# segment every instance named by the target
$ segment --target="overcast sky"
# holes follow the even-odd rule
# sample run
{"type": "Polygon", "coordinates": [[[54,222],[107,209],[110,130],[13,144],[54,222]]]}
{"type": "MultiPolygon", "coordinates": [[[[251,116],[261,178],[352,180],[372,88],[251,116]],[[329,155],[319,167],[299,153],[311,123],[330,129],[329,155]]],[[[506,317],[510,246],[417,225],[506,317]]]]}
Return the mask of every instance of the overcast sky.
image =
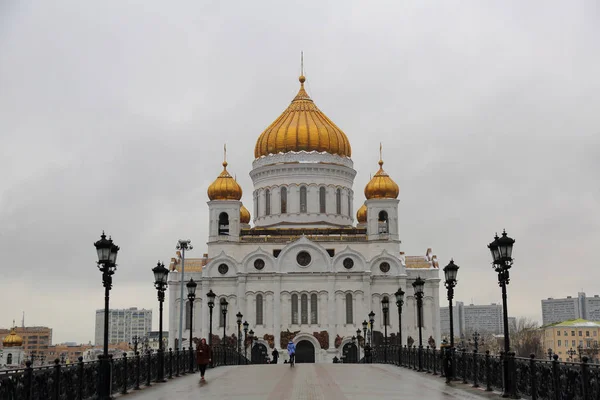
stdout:
{"type": "Polygon", "coordinates": [[[190,238],[196,247],[190,257],[206,252],[208,214],[206,188],[221,171],[223,142],[227,142],[230,168],[244,189],[243,203],[252,211],[251,165],[256,138],[287,106],[298,90],[300,50],[304,50],[308,92],[319,107],[346,133],[352,145],[355,170],[355,210],[364,201],[363,188],[377,168],[379,141],[383,142],[385,168],[400,187],[400,228],[403,250],[409,255],[423,255],[430,246],[444,267],[452,256],[460,268],[455,299],[482,305],[500,301],[500,291],[486,246],[503,227],[516,240],[509,295],[509,315],[541,319],[541,298],[600,293],[596,250],[600,241],[600,15],[597,1],[394,1],[384,2],[303,0],[294,4],[281,1],[53,1],[0,1],[0,253],[2,260],[0,327],[7,327],[25,311],[25,325],[47,325],[54,329],[54,342],[94,340],[95,310],[103,307],[103,290],[93,245],[104,228],[121,247],[110,307],[152,307],[157,330],[157,303],[151,270],[158,260],[170,261],[178,238],[190,238]]]}

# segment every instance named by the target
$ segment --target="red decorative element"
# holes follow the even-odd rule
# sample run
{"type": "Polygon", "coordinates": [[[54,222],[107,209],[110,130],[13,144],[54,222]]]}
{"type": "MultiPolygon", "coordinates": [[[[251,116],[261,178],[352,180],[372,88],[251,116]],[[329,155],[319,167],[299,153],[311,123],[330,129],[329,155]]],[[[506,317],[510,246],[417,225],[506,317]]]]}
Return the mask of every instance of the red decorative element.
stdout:
{"type": "Polygon", "coordinates": [[[264,340],[268,342],[269,346],[271,349],[275,347],[274,339],[275,341],[274,335],[269,334],[265,334],[263,337],[264,340]]]}
{"type": "Polygon", "coordinates": [[[316,338],[320,345],[322,349],[327,350],[329,347],[329,335],[327,331],[323,331],[319,332],[314,332],[313,335],[316,338]]]}
{"type": "Polygon", "coordinates": [[[342,336],[341,338],[338,334],[335,339],[335,343],[334,341],[335,347],[336,349],[339,348],[342,342],[342,336]]]}

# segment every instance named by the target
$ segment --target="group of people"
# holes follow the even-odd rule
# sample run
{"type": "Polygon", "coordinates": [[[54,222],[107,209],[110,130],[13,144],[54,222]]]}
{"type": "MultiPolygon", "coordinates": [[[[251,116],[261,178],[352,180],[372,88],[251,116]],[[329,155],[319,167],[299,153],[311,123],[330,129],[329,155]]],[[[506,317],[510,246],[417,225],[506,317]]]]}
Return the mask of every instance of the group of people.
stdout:
{"type": "MultiPolygon", "coordinates": [[[[200,371],[201,376],[200,383],[205,383],[205,374],[207,366],[212,362],[212,351],[211,347],[207,344],[206,339],[203,338],[197,346],[196,349],[196,362],[200,371]]],[[[295,355],[296,347],[294,343],[290,340],[287,347],[287,351],[292,361],[295,355]]],[[[277,364],[279,357],[279,353],[276,347],[272,353],[272,363],[277,364]]]]}

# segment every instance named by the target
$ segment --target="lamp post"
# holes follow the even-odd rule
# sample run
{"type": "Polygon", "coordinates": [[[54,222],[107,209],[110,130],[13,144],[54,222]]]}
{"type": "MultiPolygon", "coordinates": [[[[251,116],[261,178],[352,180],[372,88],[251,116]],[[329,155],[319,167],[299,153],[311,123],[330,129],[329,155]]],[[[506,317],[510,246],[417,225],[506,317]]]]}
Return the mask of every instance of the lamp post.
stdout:
{"type": "Polygon", "coordinates": [[[357,363],[360,363],[360,346],[361,332],[360,328],[356,330],[357,346],[357,363]]]}
{"type": "Polygon", "coordinates": [[[248,334],[248,336],[250,340],[251,359],[251,362],[253,362],[252,359],[253,353],[254,339],[254,331],[252,330],[250,330],[248,334]]]}
{"type": "Polygon", "coordinates": [[[389,304],[389,300],[387,296],[383,298],[381,302],[383,314],[384,330],[384,363],[387,363],[387,330],[388,318],[389,304]]]}
{"type": "Polygon", "coordinates": [[[243,315],[239,310],[237,314],[236,314],[238,330],[237,346],[238,358],[238,365],[241,365],[241,327],[243,315]]]}
{"type": "Polygon", "coordinates": [[[102,274],[103,285],[105,289],[104,327],[103,348],[103,353],[100,364],[98,386],[98,400],[108,400],[111,396],[111,364],[108,353],[109,311],[109,301],[110,291],[112,287],[112,276],[115,272],[117,267],[116,262],[118,251],[120,250],[119,246],[115,245],[110,237],[106,240],[106,236],[103,231],[100,240],[94,243],[97,251],[98,259],[97,265],[102,274]]]}
{"type": "Polygon", "coordinates": [[[576,353],[577,355],[577,351],[572,348],[569,348],[571,349],[567,351],[566,354],[569,355],[570,360],[573,361],[573,357],[576,353]]]}
{"type": "Polygon", "coordinates": [[[244,336],[244,348],[245,362],[247,365],[247,338],[249,323],[246,321],[245,320],[243,324],[244,336]]]}
{"type": "Polygon", "coordinates": [[[182,342],[183,322],[184,316],[183,312],[184,304],[184,283],[185,261],[185,254],[186,250],[192,250],[193,248],[189,239],[185,240],[179,239],[175,249],[181,250],[181,261],[182,259],[181,268],[180,291],[180,301],[179,326],[177,350],[181,350],[182,346],[182,342]]]}
{"type": "Polygon", "coordinates": [[[516,397],[516,388],[510,376],[509,367],[508,354],[510,350],[510,343],[508,317],[507,304],[507,294],[506,287],[509,283],[510,279],[509,275],[509,271],[513,263],[512,251],[515,240],[507,236],[506,231],[504,231],[501,238],[496,235],[493,242],[488,245],[490,251],[493,259],[493,267],[498,276],[498,281],[502,291],[503,312],[504,334],[504,348],[503,369],[505,386],[501,397],[516,397]]]}
{"type": "Polygon", "coordinates": [[[373,338],[373,332],[374,324],[375,320],[374,319],[375,314],[372,310],[368,315],[369,316],[370,330],[370,341],[371,345],[374,345],[373,338]]]}
{"type": "Polygon", "coordinates": [[[479,332],[475,331],[472,335],[474,349],[476,353],[478,350],[479,343],[480,339],[480,335],[479,332]]]}
{"type": "Polygon", "coordinates": [[[579,361],[581,364],[582,360],[583,347],[582,345],[578,345],[577,347],[577,351],[579,356],[579,361]]]}
{"type": "Polygon", "coordinates": [[[225,298],[221,298],[220,303],[221,310],[223,317],[223,343],[225,346],[226,340],[226,318],[228,303],[226,299],[225,298]]]}
{"type": "Polygon", "coordinates": [[[211,288],[207,294],[208,299],[209,315],[210,313],[209,333],[209,346],[212,347],[212,329],[213,309],[215,304],[214,301],[216,295],[211,288]]]}
{"type": "MultiPolygon", "coordinates": [[[[165,268],[164,264],[159,261],[156,266],[152,270],[155,280],[154,284],[158,294],[159,308],[159,340],[158,359],[157,357],[158,365],[156,382],[164,382],[164,355],[163,332],[163,305],[165,297],[165,291],[167,287],[167,280],[169,272],[167,268],[165,268]]],[[[137,341],[140,340],[136,337],[134,338],[135,349],[137,352],[137,341]]]]}
{"type": "Polygon", "coordinates": [[[188,293],[188,298],[190,306],[190,316],[189,325],[190,331],[189,335],[190,335],[189,339],[190,359],[190,370],[193,374],[194,370],[194,355],[193,342],[192,344],[193,338],[193,307],[195,298],[195,294],[197,286],[197,283],[191,277],[186,285],[188,293]]]}
{"type": "Polygon", "coordinates": [[[454,342],[453,307],[454,288],[457,283],[457,274],[459,266],[454,263],[452,258],[448,265],[443,269],[445,277],[445,285],[447,289],[447,295],[449,307],[450,341],[450,353],[452,357],[452,361],[450,370],[451,376],[447,377],[448,382],[452,379],[455,373],[455,368],[454,355],[455,351],[454,342]]]}
{"type": "Polygon", "coordinates": [[[418,361],[418,371],[421,372],[423,371],[422,364],[422,354],[423,350],[422,341],[422,309],[423,303],[424,287],[425,281],[418,276],[416,280],[412,284],[414,289],[417,302],[418,325],[419,331],[419,338],[418,361]]]}
{"type": "MultiPolygon", "coordinates": [[[[351,340],[352,342],[353,347],[356,346],[356,336],[352,336],[351,340]]],[[[351,360],[351,362],[355,362],[357,361],[351,360]]],[[[357,354],[357,353],[358,352],[354,353],[357,354]]]]}
{"type": "Polygon", "coordinates": [[[550,348],[548,348],[547,353],[550,361],[551,359],[552,361],[553,350],[550,348]]]}

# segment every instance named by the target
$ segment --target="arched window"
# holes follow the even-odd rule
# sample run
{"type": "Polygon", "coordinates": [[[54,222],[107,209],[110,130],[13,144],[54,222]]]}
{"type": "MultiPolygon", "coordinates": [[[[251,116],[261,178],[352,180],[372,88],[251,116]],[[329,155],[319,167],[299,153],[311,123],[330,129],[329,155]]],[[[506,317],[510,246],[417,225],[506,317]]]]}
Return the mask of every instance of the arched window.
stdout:
{"type": "Polygon", "coordinates": [[[353,301],[352,294],[347,292],[346,297],[346,324],[353,324],[353,301]]]}
{"type": "Polygon", "coordinates": [[[348,216],[352,218],[353,217],[352,206],[352,200],[349,192],[348,194],[347,200],[348,204],[348,216]]]}
{"type": "Polygon", "coordinates": [[[222,212],[221,214],[220,212],[219,218],[218,235],[228,235],[229,233],[229,218],[227,213],[226,212],[222,212]]]}
{"type": "Polygon", "coordinates": [[[226,316],[225,316],[221,313],[220,306],[221,299],[219,299],[215,301],[215,310],[219,315],[220,313],[218,320],[219,318],[219,327],[223,327],[224,322],[224,318],[226,318],[226,316]]]}
{"type": "Polygon", "coordinates": [[[301,299],[301,324],[308,324],[308,298],[307,294],[302,294],[301,299]]]}
{"type": "Polygon", "coordinates": [[[281,212],[282,214],[287,213],[287,189],[286,187],[282,187],[280,190],[280,204],[281,212]]]}
{"type": "Polygon", "coordinates": [[[269,189],[268,188],[265,192],[265,204],[266,208],[265,211],[265,215],[270,215],[271,213],[271,193],[269,189]]]}
{"type": "MultiPolygon", "coordinates": [[[[387,319],[388,320],[384,321],[385,317],[384,319],[383,307],[381,310],[382,322],[386,323],[387,326],[391,326],[390,320],[391,318],[390,313],[391,309],[388,309],[388,312],[387,319]]],[[[389,305],[389,300],[388,296],[383,296],[382,300],[385,299],[387,299],[389,305]]]]}
{"type": "Polygon", "coordinates": [[[336,191],[336,213],[337,215],[341,215],[341,190],[339,187],[336,191]]]}
{"type": "Polygon", "coordinates": [[[311,324],[317,324],[318,322],[318,303],[317,294],[312,293],[314,294],[311,294],[311,324]]]}
{"type": "Polygon", "coordinates": [[[257,294],[256,297],[256,321],[255,325],[263,325],[263,298],[262,294],[257,294]]]}
{"type": "Polygon", "coordinates": [[[297,294],[293,294],[291,298],[291,306],[292,324],[298,324],[298,296],[297,294]]]}
{"type": "Polygon", "coordinates": [[[188,299],[185,304],[185,330],[189,330],[190,329],[190,325],[191,307],[191,303],[188,299]]]}
{"type": "Polygon", "coordinates": [[[303,185],[300,189],[300,212],[302,213],[306,213],[307,211],[307,188],[304,186],[303,185]]]}
{"type": "Polygon", "coordinates": [[[386,211],[380,211],[378,217],[379,234],[385,233],[389,233],[389,228],[388,215],[386,211]]]}
{"type": "Polygon", "coordinates": [[[11,365],[12,363],[12,353],[9,353],[7,356],[7,365],[11,365]]]}
{"type": "Polygon", "coordinates": [[[326,191],[325,187],[321,187],[319,190],[319,197],[320,213],[326,213],[326,191]]]}
{"type": "Polygon", "coordinates": [[[255,196],[255,207],[254,214],[257,218],[259,215],[259,209],[260,211],[259,204],[259,199],[260,197],[258,193],[256,193],[255,196]]]}

